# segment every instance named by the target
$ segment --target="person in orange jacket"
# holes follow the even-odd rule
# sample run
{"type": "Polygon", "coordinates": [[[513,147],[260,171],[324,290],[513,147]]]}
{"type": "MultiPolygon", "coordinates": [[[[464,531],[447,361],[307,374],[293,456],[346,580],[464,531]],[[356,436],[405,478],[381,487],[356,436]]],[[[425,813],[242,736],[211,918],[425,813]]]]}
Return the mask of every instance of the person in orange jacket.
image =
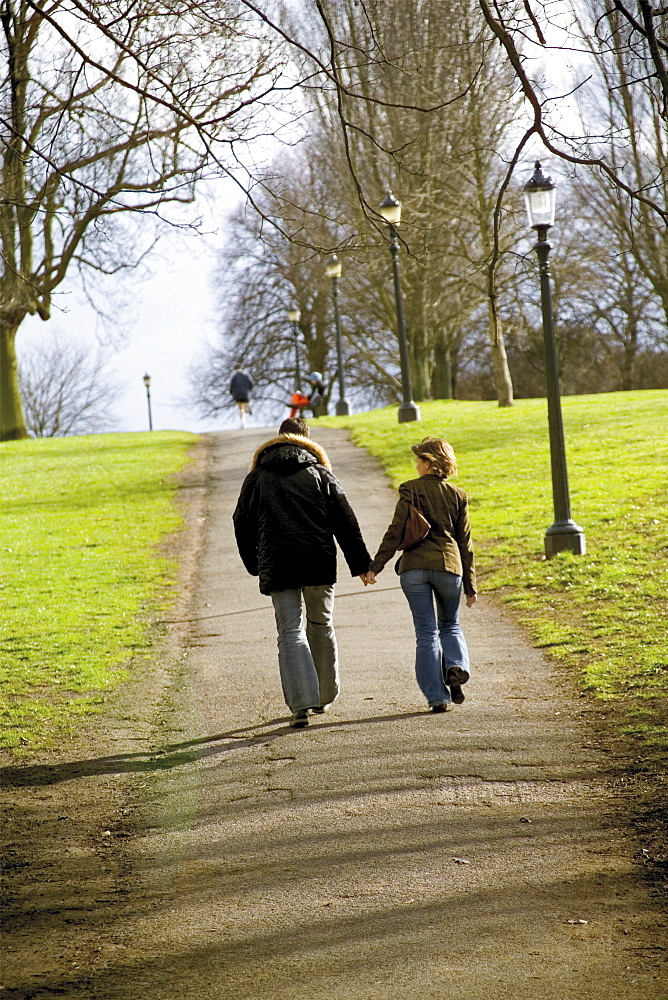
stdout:
{"type": "Polygon", "coordinates": [[[295,391],[292,396],[290,402],[291,409],[290,414],[290,418],[294,418],[301,415],[303,408],[309,405],[309,398],[299,391],[295,391]]]}

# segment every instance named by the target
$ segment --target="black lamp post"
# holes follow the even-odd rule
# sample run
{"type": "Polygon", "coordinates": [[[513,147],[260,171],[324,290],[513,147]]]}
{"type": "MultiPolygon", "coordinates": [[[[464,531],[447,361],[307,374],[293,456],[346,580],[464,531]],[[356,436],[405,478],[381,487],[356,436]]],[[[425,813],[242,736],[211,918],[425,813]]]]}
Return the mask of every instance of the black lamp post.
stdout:
{"type": "Polygon", "coordinates": [[[419,407],[412,399],[413,394],[406,332],[404,318],[399,272],[398,253],[399,249],[396,228],[401,222],[401,203],[389,191],[379,208],[380,214],[388,224],[390,239],[390,250],[392,258],[400,356],[403,400],[398,412],[398,419],[399,423],[420,420],[421,416],[419,407]]]}
{"type": "Polygon", "coordinates": [[[298,334],[299,330],[298,326],[301,316],[299,308],[288,310],[288,318],[292,325],[293,340],[295,355],[295,368],[296,384],[295,388],[299,391],[301,387],[301,375],[299,351],[299,345],[298,334]]]}
{"type": "Polygon", "coordinates": [[[150,389],[151,377],[147,372],[143,377],[143,381],[145,385],[146,389],[147,401],[148,409],[149,431],[153,431],[151,404],[150,389]]]}
{"type": "Polygon", "coordinates": [[[576,554],[584,554],[586,549],[584,531],[571,519],[567,467],[561,406],[557,353],[552,304],[549,263],[551,245],[547,239],[548,229],[554,224],[556,195],[556,184],[542,173],[541,164],[537,160],[534,173],[524,187],[524,194],[529,224],[537,233],[537,242],[534,247],[538,257],[539,265],[546,376],[553,498],[555,521],[545,534],[545,552],[547,559],[561,551],[570,551],[576,554]]]}
{"type": "Polygon", "coordinates": [[[337,361],[339,390],[339,398],[336,404],[335,411],[337,416],[346,416],[350,414],[350,405],[345,396],[344,368],[343,363],[340,320],[338,300],[338,284],[342,271],[342,266],[335,253],[326,266],[326,273],[332,280],[332,289],[335,319],[337,361]]]}

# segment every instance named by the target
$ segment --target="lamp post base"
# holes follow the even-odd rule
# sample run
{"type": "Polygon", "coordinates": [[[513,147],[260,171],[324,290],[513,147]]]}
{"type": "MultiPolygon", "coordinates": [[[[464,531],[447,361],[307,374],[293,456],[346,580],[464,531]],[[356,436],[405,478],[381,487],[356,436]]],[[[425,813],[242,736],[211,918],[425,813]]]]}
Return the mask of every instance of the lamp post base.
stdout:
{"type": "Polygon", "coordinates": [[[545,553],[547,560],[560,551],[569,551],[581,556],[586,553],[586,543],[583,529],[570,519],[569,521],[553,524],[547,531],[545,535],[545,553]]]}
{"type": "Polygon", "coordinates": [[[416,421],[421,421],[420,407],[412,400],[407,402],[403,402],[398,409],[398,422],[400,423],[416,421]]]}
{"type": "Polygon", "coordinates": [[[335,412],[337,416],[346,416],[350,414],[350,405],[347,399],[344,398],[337,401],[335,407],[335,412]]]}

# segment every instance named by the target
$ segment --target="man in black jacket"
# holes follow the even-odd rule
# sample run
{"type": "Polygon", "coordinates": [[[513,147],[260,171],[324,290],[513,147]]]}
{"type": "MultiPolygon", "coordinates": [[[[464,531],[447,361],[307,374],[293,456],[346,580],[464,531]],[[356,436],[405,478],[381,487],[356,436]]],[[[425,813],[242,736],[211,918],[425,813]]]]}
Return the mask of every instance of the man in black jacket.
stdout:
{"type": "Polygon", "coordinates": [[[260,592],[272,597],[278,632],[279,669],[285,700],[292,713],[291,726],[298,728],[308,725],[308,711],[323,712],[339,693],[337,645],[333,625],[334,586],[336,579],[336,538],[353,576],[359,575],[365,585],[370,559],[355,515],[322,447],[304,436],[288,433],[269,440],[256,451],[250,471],[243,484],[233,518],[238,549],[247,571],[259,577],[260,592]],[[306,609],[306,628],[303,621],[302,598],[306,609]]]}
{"type": "Polygon", "coordinates": [[[244,371],[241,367],[238,366],[230,382],[229,389],[233,399],[237,404],[240,420],[241,428],[245,427],[246,414],[250,412],[250,394],[254,384],[249,374],[244,371]]]}

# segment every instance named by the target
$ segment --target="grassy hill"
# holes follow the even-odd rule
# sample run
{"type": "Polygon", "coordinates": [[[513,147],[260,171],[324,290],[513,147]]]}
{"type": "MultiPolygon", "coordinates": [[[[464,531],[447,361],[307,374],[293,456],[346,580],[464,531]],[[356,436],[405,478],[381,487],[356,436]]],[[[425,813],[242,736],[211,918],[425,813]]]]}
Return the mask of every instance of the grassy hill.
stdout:
{"type": "MultiPolygon", "coordinates": [[[[383,462],[394,485],[415,475],[410,445],[426,434],[445,436],[455,446],[460,468],[456,482],[469,492],[481,590],[507,602],[538,644],[572,669],[586,692],[627,706],[627,730],[657,747],[668,746],[666,689],[668,685],[668,391],[648,391],[564,398],[563,405],[573,518],[586,530],[587,555],[562,554],[547,562],[543,555],[543,534],[553,519],[545,400],[520,400],[512,409],[499,409],[494,402],[439,402],[422,404],[422,423],[398,425],[395,406],[346,418],[325,418],[322,423],[350,427],[355,440],[383,462]]],[[[184,466],[194,435],[164,432],[13,442],[0,446],[0,551],[2,555],[0,645],[0,715],[4,723],[3,746],[43,743],[80,715],[98,709],[106,692],[124,677],[130,658],[149,654],[148,615],[168,605],[176,566],[160,553],[158,542],[181,525],[173,474],[184,466]]]]}
{"type": "Polygon", "coordinates": [[[415,475],[410,445],[429,433],[449,439],[460,462],[456,483],[468,491],[481,588],[508,603],[537,643],[575,671],[583,688],[603,699],[624,699],[628,706],[626,729],[651,743],[668,745],[665,691],[668,686],[668,391],[642,391],[563,398],[563,404],[572,516],[586,531],[587,555],[564,553],[546,562],[542,539],[553,518],[546,400],[519,400],[513,408],[501,409],[493,402],[445,401],[421,404],[422,422],[398,425],[396,406],[346,418],[324,418],[322,424],[350,427],[354,440],[382,461],[394,486],[415,475]]]}
{"type": "Polygon", "coordinates": [[[0,445],[0,494],[3,503],[0,530],[2,618],[0,622],[0,716],[3,725],[2,745],[13,747],[41,742],[79,716],[95,710],[103,701],[103,692],[122,680],[129,657],[148,653],[146,630],[146,613],[168,605],[168,586],[174,577],[174,564],[159,553],[158,542],[182,524],[174,500],[176,485],[172,475],[186,463],[188,447],[197,439],[191,434],[162,432],[151,434],[116,434],[13,442],[0,445]]]}

